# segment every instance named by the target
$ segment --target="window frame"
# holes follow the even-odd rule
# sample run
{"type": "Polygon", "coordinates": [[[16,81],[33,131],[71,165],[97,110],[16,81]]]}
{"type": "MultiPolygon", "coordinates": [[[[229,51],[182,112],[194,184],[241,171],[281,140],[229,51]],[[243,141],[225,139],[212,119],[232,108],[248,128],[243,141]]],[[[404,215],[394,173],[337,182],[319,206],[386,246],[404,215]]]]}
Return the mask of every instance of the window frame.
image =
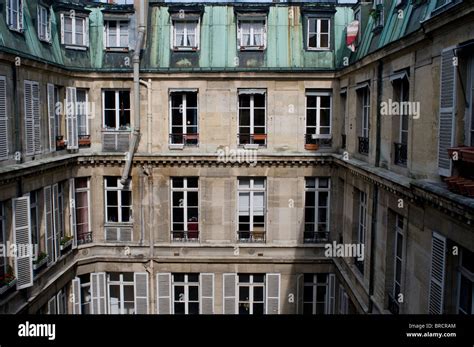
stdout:
{"type": "Polygon", "coordinates": [[[261,242],[266,243],[267,233],[267,208],[268,204],[267,199],[267,189],[268,181],[266,177],[255,177],[239,177],[237,180],[237,217],[236,221],[237,223],[236,230],[237,242],[261,242]],[[255,230],[254,224],[254,197],[255,193],[263,193],[263,230],[260,232],[263,232],[264,236],[262,240],[253,241],[252,233],[259,230],[255,230]],[[240,197],[241,193],[249,193],[249,223],[240,223],[240,197]],[[249,238],[241,238],[239,232],[248,232],[245,230],[240,230],[240,224],[249,224],[249,238]],[[263,180],[263,188],[254,188],[255,180],[263,180]],[[249,188],[241,188],[240,183],[242,181],[246,181],[247,179],[249,182],[249,188]]]}
{"type": "MultiPolygon", "coordinates": [[[[110,314],[117,314],[121,315],[128,314],[135,314],[135,295],[136,297],[135,288],[135,283],[134,279],[131,281],[124,281],[124,272],[114,272],[119,274],[119,281],[111,280],[110,277],[111,273],[107,273],[107,309],[110,314]],[[112,313],[112,307],[111,298],[110,291],[111,293],[110,286],[118,286],[119,288],[120,297],[118,303],[120,304],[120,308],[117,313],[112,313]],[[130,303],[130,301],[125,301],[125,295],[124,291],[126,286],[130,286],[133,290],[133,297],[131,302],[132,304],[133,312],[129,313],[125,312],[125,302],[130,303]]],[[[134,272],[127,272],[132,274],[134,272]]]]}
{"type": "Polygon", "coordinates": [[[395,215],[395,228],[394,251],[393,281],[393,285],[392,292],[393,298],[398,304],[398,295],[403,292],[403,276],[404,260],[405,256],[404,252],[405,248],[405,237],[404,233],[405,219],[404,217],[397,213],[395,215]],[[397,279],[397,271],[399,265],[400,267],[400,279],[397,279]],[[399,247],[401,247],[401,257],[398,256],[399,247]],[[398,236],[401,236],[401,245],[399,245],[399,241],[398,236]],[[397,285],[399,290],[397,293],[397,285]],[[399,225],[401,221],[401,226],[399,225]]]}
{"type": "MultiPolygon", "coordinates": [[[[76,236],[78,241],[80,240],[80,236],[78,228],[79,223],[78,222],[80,213],[79,212],[78,201],[79,199],[77,198],[78,194],[86,194],[87,204],[87,234],[92,234],[91,223],[91,204],[90,181],[90,177],[74,177],[74,207],[76,216],[75,220],[76,236]],[[85,179],[87,183],[86,187],[78,187],[77,182],[80,179],[85,179]]],[[[83,207],[80,208],[83,209],[83,207]]],[[[85,223],[81,224],[82,225],[85,223]]]]}
{"type": "Polygon", "coordinates": [[[131,97],[132,97],[130,89],[102,89],[102,126],[105,131],[130,131],[132,126],[132,108],[131,97]],[[130,107],[129,109],[123,109],[124,112],[129,111],[129,126],[123,125],[122,127],[120,124],[120,92],[128,92],[129,103],[130,107]],[[105,92],[114,92],[115,96],[115,104],[114,109],[106,109],[105,104],[105,92]],[[113,110],[115,114],[115,122],[116,124],[114,128],[106,126],[106,110],[113,110]],[[121,129],[125,127],[127,129],[121,129]]]}
{"type": "Polygon", "coordinates": [[[267,283],[265,274],[257,274],[237,273],[237,280],[237,313],[240,314],[240,305],[248,303],[249,307],[249,315],[254,315],[254,304],[262,304],[262,315],[264,315],[266,311],[266,289],[267,283]],[[240,294],[240,287],[249,287],[249,296],[248,300],[242,300],[240,294]],[[254,296],[254,288],[261,287],[263,292],[261,301],[255,301],[254,296]],[[263,282],[254,282],[254,276],[263,276],[263,282]],[[249,276],[249,282],[241,282],[241,276],[244,275],[249,276]]]}
{"type": "Polygon", "coordinates": [[[187,90],[170,90],[169,93],[169,145],[176,145],[182,144],[185,146],[199,146],[199,115],[199,94],[197,90],[193,89],[187,90]],[[172,94],[176,94],[181,96],[181,103],[179,108],[181,116],[181,121],[182,133],[173,133],[173,128],[178,126],[173,126],[173,110],[177,110],[172,104],[172,94]],[[189,125],[186,123],[187,119],[187,112],[193,109],[197,110],[196,111],[196,125],[189,125]],[[187,95],[191,93],[196,93],[196,107],[187,107],[187,95]],[[172,135],[182,135],[183,139],[182,143],[178,142],[174,142],[172,135]],[[187,130],[188,127],[192,127],[196,128],[196,133],[188,133],[187,130]],[[195,139],[196,143],[192,143],[188,142],[188,135],[192,135],[191,139],[195,139]]]}
{"type": "Polygon", "coordinates": [[[332,139],[332,134],[333,102],[332,92],[315,91],[315,92],[310,91],[306,91],[305,96],[305,133],[309,134],[308,130],[314,128],[316,133],[314,134],[316,139],[332,139]],[[321,134],[321,128],[328,128],[328,126],[321,127],[321,110],[326,108],[321,108],[321,97],[329,97],[330,106],[329,109],[329,134],[321,134]],[[308,110],[316,110],[316,123],[313,127],[308,125],[308,110]],[[308,97],[316,97],[316,107],[308,107],[308,97]]]}
{"type": "Polygon", "coordinates": [[[332,23],[331,18],[327,17],[320,16],[316,16],[312,15],[306,17],[306,26],[307,24],[306,33],[306,49],[309,51],[331,51],[331,25],[332,23]],[[327,47],[321,47],[321,34],[328,34],[328,43],[327,47]],[[327,33],[321,32],[321,21],[328,21],[328,29],[327,33]],[[316,35],[316,47],[310,46],[310,34],[316,35]],[[315,21],[315,32],[310,32],[310,23],[311,19],[315,21]]]}
{"type": "Polygon", "coordinates": [[[184,18],[172,18],[171,39],[171,49],[175,51],[198,51],[200,48],[200,28],[201,22],[200,18],[189,18],[184,17],[184,18]],[[184,23],[183,34],[183,42],[186,43],[188,36],[188,29],[186,26],[186,24],[191,23],[195,23],[194,31],[195,41],[195,45],[191,46],[192,45],[177,46],[177,32],[176,23],[184,23]]]}
{"type": "Polygon", "coordinates": [[[192,303],[197,303],[197,315],[201,314],[200,313],[201,305],[200,294],[201,290],[200,285],[200,274],[196,273],[171,273],[171,291],[172,313],[176,315],[176,308],[175,306],[178,302],[184,304],[184,315],[193,314],[189,312],[189,305],[192,303]],[[197,300],[189,300],[189,287],[197,287],[198,293],[197,300]],[[179,286],[184,288],[183,294],[183,301],[180,297],[176,301],[175,292],[175,286],[179,286]],[[175,275],[184,275],[184,282],[175,281],[175,275]],[[189,282],[189,275],[197,275],[197,282],[189,282]]]}
{"type": "Polygon", "coordinates": [[[331,195],[331,177],[317,176],[312,177],[305,177],[304,198],[304,231],[311,231],[315,233],[320,232],[330,232],[330,225],[331,195]],[[328,194],[326,209],[326,223],[327,227],[326,230],[319,230],[320,218],[320,208],[325,208],[320,206],[319,205],[319,195],[323,192],[327,192],[328,194]],[[313,207],[314,211],[314,223],[306,223],[306,210],[313,207]],[[315,193],[315,206],[307,207],[307,198],[306,200],[307,193],[315,193]],[[324,188],[320,187],[319,184],[320,179],[327,179],[328,183],[328,187],[324,188]],[[307,185],[308,180],[315,180],[315,188],[308,188],[307,185]],[[317,230],[306,230],[306,224],[314,224],[317,230]]]}
{"type": "Polygon", "coordinates": [[[90,136],[89,111],[89,90],[85,88],[76,88],[76,104],[77,120],[78,136],[90,136]],[[84,93],[85,98],[83,102],[82,101],[78,101],[78,97],[79,93],[84,93]],[[81,118],[84,117],[85,129],[85,133],[81,133],[84,124],[81,124],[81,118]],[[83,107],[80,107],[81,103],[83,103],[83,107]],[[79,112],[83,110],[83,113],[79,112]]]}
{"type": "Polygon", "coordinates": [[[267,146],[267,138],[268,124],[267,118],[268,112],[267,107],[268,109],[267,90],[265,89],[259,89],[254,91],[254,93],[252,89],[240,89],[238,92],[237,101],[237,105],[238,117],[237,121],[238,131],[238,146],[244,146],[247,144],[253,144],[264,147],[267,146]],[[249,110],[249,123],[250,133],[248,134],[240,133],[240,129],[242,126],[240,123],[242,110],[249,110]],[[262,126],[255,126],[255,110],[264,110],[264,124],[263,128],[264,132],[263,134],[255,134],[255,128],[262,128],[262,126]],[[255,107],[255,95],[263,95],[265,102],[264,107],[255,107]],[[248,107],[241,106],[241,96],[245,95],[250,95],[250,102],[248,107]],[[255,143],[254,136],[257,135],[263,135],[264,139],[264,144],[255,143]],[[249,135],[249,143],[244,143],[240,135],[249,135]]]}
{"type": "Polygon", "coordinates": [[[88,17],[85,15],[80,15],[76,14],[71,16],[67,13],[61,13],[63,29],[62,27],[62,44],[69,48],[88,48],[88,17]],[[82,21],[82,43],[76,42],[78,32],[76,32],[77,25],[76,21],[78,20],[82,21]],[[66,20],[71,20],[71,31],[66,31],[66,20]],[[66,42],[66,33],[71,33],[71,42],[66,42]]]}
{"type": "Polygon", "coordinates": [[[121,177],[111,176],[104,176],[104,191],[105,195],[104,200],[105,214],[104,212],[105,220],[105,224],[129,224],[133,223],[133,199],[132,182],[130,181],[128,186],[123,186],[120,182],[121,177]],[[109,221],[108,211],[109,205],[108,203],[107,192],[117,192],[117,206],[109,206],[112,207],[117,208],[117,221],[109,221]],[[124,191],[130,192],[130,205],[122,205],[122,194],[118,194],[124,191]],[[129,221],[123,221],[122,210],[125,206],[129,208],[129,221]],[[109,187],[107,184],[107,179],[111,179],[115,178],[117,181],[117,186],[113,187],[109,187]]]}
{"type": "MultiPolygon", "coordinates": [[[[170,178],[170,189],[171,197],[170,195],[171,208],[170,219],[171,223],[170,227],[171,233],[171,241],[191,241],[200,242],[200,214],[201,216],[200,206],[201,196],[199,186],[199,177],[188,176],[184,177],[176,176],[170,178]],[[183,204],[179,203],[176,208],[183,208],[183,226],[184,230],[174,230],[174,211],[175,207],[174,202],[174,192],[183,192],[183,204]],[[191,230],[188,230],[189,225],[188,210],[190,208],[197,208],[197,215],[198,213],[197,222],[197,229],[198,235],[197,239],[188,237],[188,232],[191,230]],[[197,206],[188,206],[188,194],[193,192],[197,192],[198,202],[197,206]],[[183,187],[174,187],[173,184],[175,179],[183,179],[183,187]],[[197,187],[188,187],[188,179],[197,179],[197,187]],[[184,236],[182,239],[176,238],[175,240],[173,233],[175,232],[179,232],[182,231],[184,236]]],[[[176,224],[182,224],[177,222],[176,224]]]]}
{"type": "Polygon", "coordinates": [[[303,314],[310,314],[305,311],[305,304],[312,304],[312,310],[311,315],[322,314],[328,314],[329,302],[329,273],[310,273],[310,274],[303,274],[303,298],[302,302],[303,306],[303,314]],[[312,297],[310,302],[304,300],[304,290],[307,286],[312,288],[312,297]],[[325,289],[324,301],[318,301],[318,288],[320,287],[326,288],[325,289]],[[318,312],[317,307],[318,309],[318,304],[322,303],[324,304],[324,312],[318,312]],[[312,282],[306,282],[304,278],[307,275],[312,275],[312,282]],[[318,277],[325,274],[325,282],[319,282],[318,277]]]}
{"type": "Polygon", "coordinates": [[[105,19],[104,22],[105,22],[104,29],[105,34],[104,39],[104,45],[106,50],[113,50],[117,49],[119,50],[128,49],[130,44],[130,20],[126,19],[120,20],[105,19]],[[116,33],[115,44],[113,45],[110,44],[110,25],[113,21],[116,26],[116,33]],[[121,44],[122,36],[122,30],[126,31],[127,43],[124,45],[121,44]],[[126,30],[121,28],[122,23],[126,23],[126,30]]]}
{"type": "Polygon", "coordinates": [[[50,8],[47,7],[39,4],[37,6],[37,27],[38,39],[45,42],[50,43],[52,38],[51,31],[51,23],[50,8]],[[45,19],[43,16],[44,14],[46,17],[45,19]],[[44,20],[46,20],[46,23],[44,23],[44,20]]]}
{"type": "Polygon", "coordinates": [[[256,16],[251,16],[241,15],[237,17],[237,47],[239,51],[264,51],[267,47],[267,31],[268,21],[266,15],[256,16]],[[243,35],[242,24],[243,22],[252,23],[263,22],[261,33],[262,37],[263,45],[253,45],[250,43],[255,43],[255,34],[255,28],[251,27],[249,29],[249,45],[243,45],[243,35]]]}
{"type": "Polygon", "coordinates": [[[375,18],[374,20],[374,29],[376,29],[385,25],[385,21],[384,4],[384,0],[374,0],[373,9],[376,10],[378,6],[380,9],[379,15],[376,20],[375,18]]]}
{"type": "Polygon", "coordinates": [[[6,22],[7,26],[10,30],[15,31],[19,33],[23,33],[24,29],[24,19],[23,15],[24,9],[24,0],[6,0],[6,22]],[[14,26],[12,22],[12,17],[16,17],[16,25],[14,26]],[[13,9],[13,3],[17,4],[16,5],[16,10],[13,9]]]}

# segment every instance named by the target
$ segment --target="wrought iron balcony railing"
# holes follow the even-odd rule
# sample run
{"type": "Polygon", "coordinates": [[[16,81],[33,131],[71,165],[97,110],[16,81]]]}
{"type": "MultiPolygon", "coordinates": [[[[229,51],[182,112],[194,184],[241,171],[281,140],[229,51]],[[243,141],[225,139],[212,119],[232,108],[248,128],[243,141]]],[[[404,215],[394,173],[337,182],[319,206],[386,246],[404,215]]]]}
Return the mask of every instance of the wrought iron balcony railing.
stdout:
{"type": "Polygon", "coordinates": [[[329,231],[305,231],[303,234],[303,239],[304,243],[317,243],[328,242],[329,240],[329,231]]]}
{"type": "Polygon", "coordinates": [[[368,155],[369,151],[369,138],[365,137],[358,137],[359,141],[358,152],[365,155],[368,155]]]}
{"type": "Polygon", "coordinates": [[[240,242],[246,243],[244,242],[253,243],[264,243],[265,241],[265,232],[264,230],[261,230],[257,231],[237,231],[239,243],[240,242]]]}
{"type": "Polygon", "coordinates": [[[175,242],[199,242],[199,230],[172,230],[171,233],[171,240],[175,242]]]}
{"type": "Polygon", "coordinates": [[[197,146],[199,143],[199,134],[197,133],[178,134],[174,133],[176,134],[170,134],[170,144],[182,144],[186,146],[197,146]]]}
{"type": "Polygon", "coordinates": [[[238,141],[239,145],[251,145],[266,146],[267,142],[267,134],[247,134],[239,133],[238,136],[238,141]]]}
{"type": "Polygon", "coordinates": [[[394,143],[395,154],[394,158],[395,162],[395,164],[405,166],[407,165],[407,144],[399,143],[394,143]]]}

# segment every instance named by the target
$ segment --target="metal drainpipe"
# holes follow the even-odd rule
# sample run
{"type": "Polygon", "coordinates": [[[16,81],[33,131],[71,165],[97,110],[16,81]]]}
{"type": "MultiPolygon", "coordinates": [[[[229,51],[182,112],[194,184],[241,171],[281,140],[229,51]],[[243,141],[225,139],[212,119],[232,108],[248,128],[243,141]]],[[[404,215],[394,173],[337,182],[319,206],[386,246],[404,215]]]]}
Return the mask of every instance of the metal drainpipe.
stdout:
{"type": "Polygon", "coordinates": [[[145,4],[145,0],[141,0],[140,7],[140,14],[138,32],[138,36],[134,50],[132,61],[133,65],[134,98],[135,124],[124,169],[120,183],[127,186],[133,158],[140,138],[140,83],[139,79],[140,59],[140,55],[143,43],[145,32],[145,22],[144,18],[145,4]]]}

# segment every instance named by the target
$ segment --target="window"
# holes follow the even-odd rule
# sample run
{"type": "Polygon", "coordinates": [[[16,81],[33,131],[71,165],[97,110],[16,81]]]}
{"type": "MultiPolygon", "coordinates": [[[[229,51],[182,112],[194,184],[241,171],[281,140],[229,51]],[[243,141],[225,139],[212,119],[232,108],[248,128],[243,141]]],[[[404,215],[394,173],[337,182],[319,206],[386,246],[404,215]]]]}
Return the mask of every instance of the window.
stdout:
{"type": "Polygon", "coordinates": [[[174,309],[173,314],[200,314],[199,303],[199,274],[183,274],[173,273],[172,276],[173,307],[174,309]]]}
{"type": "Polygon", "coordinates": [[[311,17],[307,19],[307,49],[311,50],[330,49],[330,19],[324,18],[317,18],[311,17]]]}
{"type": "Polygon", "coordinates": [[[173,37],[172,40],[173,46],[172,48],[176,50],[195,50],[199,49],[200,27],[199,20],[173,20],[173,24],[172,33],[173,37]]]}
{"type": "MultiPolygon", "coordinates": [[[[39,191],[34,191],[29,193],[30,201],[30,220],[31,236],[31,240],[32,244],[39,247],[40,239],[40,226],[39,222],[40,218],[39,209],[39,191]]],[[[38,256],[38,254],[35,255],[38,256]]]]}
{"type": "MultiPolygon", "coordinates": [[[[306,92],[306,138],[305,145],[312,144],[316,145],[331,146],[331,122],[332,112],[331,108],[332,102],[332,97],[330,93],[316,92],[306,92]]],[[[307,150],[312,148],[306,146],[307,150]]]]}
{"type": "Polygon", "coordinates": [[[126,90],[107,90],[103,92],[104,118],[104,126],[106,129],[125,130],[129,130],[130,126],[130,92],[126,90]]]}
{"type": "Polygon", "coordinates": [[[462,247],[461,254],[460,265],[458,274],[459,282],[458,307],[458,314],[474,314],[474,253],[462,247]]]}
{"type": "Polygon", "coordinates": [[[106,20],[105,23],[106,48],[128,48],[129,44],[129,21],[106,20]]]}
{"type": "Polygon", "coordinates": [[[266,213],[265,194],[266,189],[265,178],[240,178],[238,181],[238,239],[242,242],[265,242],[265,217],[266,213]]]}
{"type": "Polygon", "coordinates": [[[79,275],[80,281],[80,294],[81,314],[92,314],[91,299],[91,293],[90,274],[85,274],[80,276],[79,275]]]}
{"type": "Polygon", "coordinates": [[[265,310],[265,274],[238,274],[238,314],[264,314],[265,310]]]}
{"type": "Polygon", "coordinates": [[[468,60],[467,65],[467,88],[466,92],[468,101],[468,112],[465,118],[465,129],[466,127],[465,136],[466,140],[465,141],[465,145],[469,146],[474,147],[474,104],[473,106],[474,98],[474,55],[471,54],[467,59],[468,60]]]}
{"type": "Polygon", "coordinates": [[[238,48],[241,50],[264,50],[266,46],[266,18],[259,18],[238,18],[238,48]]]}
{"type": "Polygon", "coordinates": [[[32,155],[41,153],[41,125],[40,88],[38,82],[24,80],[24,88],[25,124],[26,146],[26,155],[32,155]]]}
{"type": "MultiPolygon", "coordinates": [[[[2,249],[6,249],[6,218],[4,204],[3,202],[0,202],[0,244],[3,245],[2,249]]],[[[7,263],[6,252],[2,252],[0,255],[0,283],[4,282],[6,273],[7,271],[7,263]]]]}
{"type": "Polygon", "coordinates": [[[198,115],[197,92],[193,91],[187,92],[170,92],[170,144],[198,145],[199,141],[198,115]]]}
{"type": "Polygon", "coordinates": [[[7,111],[7,91],[6,76],[0,76],[0,160],[8,159],[9,149],[9,137],[10,139],[9,130],[9,123],[7,111]]]}
{"type": "Polygon", "coordinates": [[[239,145],[254,144],[260,146],[266,146],[266,96],[264,91],[240,90],[239,93],[239,145]]]}
{"type": "Polygon", "coordinates": [[[394,251],[394,263],[393,267],[394,271],[394,278],[392,296],[393,294],[392,300],[393,304],[391,311],[392,313],[397,314],[399,311],[398,303],[400,293],[401,295],[402,282],[403,260],[404,236],[404,218],[398,214],[396,214],[395,221],[395,228],[394,251]]]}
{"type": "Polygon", "coordinates": [[[303,305],[303,314],[309,315],[322,314],[328,314],[329,303],[328,302],[329,297],[328,282],[328,274],[304,274],[303,305]]]}
{"type": "Polygon", "coordinates": [[[384,9],[383,0],[374,0],[373,14],[374,22],[374,28],[382,27],[384,24],[384,9]]]}
{"type": "Polygon", "coordinates": [[[75,15],[71,15],[68,13],[64,14],[61,14],[62,30],[61,43],[66,45],[73,46],[84,47],[88,46],[88,36],[89,32],[88,27],[88,18],[75,15]]]}
{"type": "Polygon", "coordinates": [[[6,21],[9,29],[17,31],[23,31],[23,0],[7,0],[6,21]]]}
{"type": "Polygon", "coordinates": [[[59,88],[53,84],[47,83],[48,120],[49,140],[49,145],[50,151],[59,150],[64,148],[64,144],[60,144],[59,140],[64,140],[64,138],[58,136],[61,136],[61,110],[58,109],[57,106],[60,101],[59,92],[59,88]]]}
{"type": "Polygon", "coordinates": [[[399,78],[392,81],[393,85],[394,97],[395,101],[399,103],[399,110],[398,138],[398,142],[395,142],[395,164],[406,166],[407,162],[408,129],[409,125],[409,116],[408,109],[404,105],[408,102],[409,98],[409,84],[406,74],[401,78],[399,78]]]}
{"type": "Polygon", "coordinates": [[[199,237],[199,195],[198,178],[194,177],[182,178],[184,177],[176,177],[171,179],[172,217],[172,227],[171,236],[173,241],[198,241],[199,237]]]}
{"type": "Polygon", "coordinates": [[[359,117],[358,122],[360,131],[359,142],[359,153],[367,155],[369,151],[369,128],[370,106],[370,90],[368,86],[364,86],[357,89],[358,101],[358,107],[359,117]]]}
{"type": "Polygon", "coordinates": [[[305,178],[305,217],[304,240],[306,242],[313,242],[328,241],[329,226],[330,194],[330,178],[326,177],[319,178],[305,178]]]}
{"type": "Polygon", "coordinates": [[[345,90],[340,92],[340,106],[342,123],[341,130],[341,148],[344,149],[346,148],[346,128],[347,108],[347,91],[345,90]]]}
{"type": "Polygon", "coordinates": [[[86,177],[74,178],[75,195],[74,198],[75,203],[74,204],[76,217],[76,221],[75,225],[78,245],[80,244],[92,242],[92,233],[90,227],[90,212],[89,208],[90,200],[90,183],[89,178],[86,177]]]}
{"type": "Polygon", "coordinates": [[[64,201],[64,184],[65,183],[61,182],[53,186],[53,193],[56,197],[54,201],[54,209],[56,221],[56,224],[58,228],[57,233],[61,240],[65,235],[65,227],[64,210],[65,206],[64,201]],[[55,188],[57,186],[57,194],[54,194],[55,188]]]}
{"type": "Polygon", "coordinates": [[[106,221],[114,223],[123,223],[132,222],[132,199],[131,182],[129,186],[123,186],[120,182],[120,177],[105,177],[105,189],[106,197],[105,195],[106,211],[106,221]]]}
{"type": "Polygon", "coordinates": [[[125,273],[108,273],[109,305],[109,314],[135,314],[135,305],[134,282],[134,273],[130,272],[125,273]]]}
{"type": "Polygon", "coordinates": [[[88,99],[87,90],[83,89],[76,89],[76,107],[78,127],[78,134],[79,138],[90,135],[89,132],[88,111],[88,99]]]}
{"type": "Polygon", "coordinates": [[[42,311],[49,315],[54,314],[68,314],[67,309],[66,292],[65,288],[62,288],[58,293],[49,299],[47,303],[45,308],[42,311]]]}
{"type": "Polygon", "coordinates": [[[51,25],[50,21],[49,8],[42,6],[38,5],[37,10],[37,22],[38,38],[43,41],[48,42],[52,41],[51,40],[51,25]]]}
{"type": "MultiPolygon", "coordinates": [[[[356,190],[358,199],[358,211],[357,234],[357,243],[365,246],[365,241],[367,230],[367,194],[362,191],[356,190]]],[[[364,260],[356,260],[356,265],[362,274],[364,273],[364,260]]]]}

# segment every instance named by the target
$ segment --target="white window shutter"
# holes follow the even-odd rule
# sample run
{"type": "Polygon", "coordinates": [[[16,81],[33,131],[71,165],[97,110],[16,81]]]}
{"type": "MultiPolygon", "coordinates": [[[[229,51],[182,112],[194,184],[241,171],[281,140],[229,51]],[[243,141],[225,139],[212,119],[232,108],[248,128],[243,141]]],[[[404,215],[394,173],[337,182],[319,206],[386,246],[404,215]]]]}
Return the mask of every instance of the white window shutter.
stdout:
{"type": "Polygon", "coordinates": [[[24,81],[24,112],[25,130],[26,152],[27,155],[32,155],[35,153],[34,136],[34,121],[32,105],[33,100],[32,91],[32,82],[28,81],[24,81]]]}
{"type": "Polygon", "coordinates": [[[434,232],[432,236],[432,248],[431,271],[430,278],[429,301],[429,314],[443,314],[444,298],[445,270],[446,258],[446,238],[438,233],[434,232]]]}
{"type": "Polygon", "coordinates": [[[7,113],[6,80],[6,76],[0,76],[0,160],[7,159],[9,151],[8,140],[8,118],[7,113]]]}
{"type": "Polygon", "coordinates": [[[440,78],[440,99],[439,122],[438,167],[440,176],[451,176],[452,168],[452,164],[451,159],[448,154],[447,149],[453,146],[455,133],[456,92],[456,66],[454,63],[455,56],[453,48],[444,49],[441,55],[440,78]]]}
{"type": "Polygon", "coordinates": [[[70,217],[70,226],[71,234],[73,237],[73,243],[72,248],[77,248],[77,232],[76,211],[75,186],[75,182],[74,178],[70,178],[72,179],[69,179],[69,197],[70,205],[69,203],[70,217]]]}
{"type": "Polygon", "coordinates": [[[77,277],[72,280],[72,290],[73,298],[72,296],[73,301],[72,302],[73,310],[73,314],[81,314],[81,288],[80,279],[77,277]]]}
{"type": "Polygon", "coordinates": [[[327,314],[335,314],[335,286],[336,288],[335,274],[329,274],[329,275],[328,296],[327,294],[328,299],[326,303],[327,304],[327,308],[326,310],[327,314]]]}
{"type": "Polygon", "coordinates": [[[23,31],[24,26],[23,19],[23,0],[19,0],[19,6],[18,10],[19,12],[18,25],[18,29],[21,31],[23,31]]]}
{"type": "Polygon", "coordinates": [[[52,186],[53,198],[53,219],[54,231],[53,235],[54,251],[54,256],[53,258],[55,262],[60,255],[60,241],[61,234],[60,232],[62,227],[61,223],[59,209],[63,207],[59,205],[59,188],[57,183],[52,186]]]}
{"type": "Polygon", "coordinates": [[[67,103],[66,108],[66,115],[67,137],[68,137],[67,142],[67,149],[78,149],[78,141],[77,114],[76,109],[77,99],[76,88],[72,87],[66,87],[66,99],[67,103]]]}
{"type": "Polygon", "coordinates": [[[99,273],[91,273],[91,292],[92,314],[106,314],[106,294],[105,296],[106,288],[106,274],[103,272],[99,273]]]}
{"type": "Polygon", "coordinates": [[[84,41],[84,45],[87,47],[89,47],[89,20],[88,16],[85,20],[85,26],[84,41]]]}
{"type": "Polygon", "coordinates": [[[266,314],[280,314],[280,273],[274,273],[272,274],[266,274],[266,314]]]}
{"type": "Polygon", "coordinates": [[[17,281],[16,286],[17,290],[33,286],[33,267],[32,263],[33,249],[28,249],[33,246],[31,242],[30,209],[30,203],[29,196],[13,199],[13,219],[14,241],[17,247],[24,247],[29,251],[25,252],[18,252],[15,261],[15,266],[17,281]]]}
{"type": "Polygon", "coordinates": [[[134,297],[135,303],[135,314],[148,314],[149,301],[148,300],[148,275],[147,271],[142,273],[134,273],[134,289],[135,299],[134,297]]]}
{"type": "Polygon", "coordinates": [[[62,13],[60,14],[61,34],[61,44],[64,44],[65,43],[64,36],[65,36],[64,34],[64,30],[65,26],[64,28],[65,23],[64,18],[64,14],[62,13]]]}
{"type": "Polygon", "coordinates": [[[44,187],[44,199],[45,229],[46,251],[48,258],[48,265],[54,261],[54,241],[53,237],[54,233],[53,212],[52,199],[52,191],[51,186],[46,186],[48,187],[44,187]]]}
{"type": "Polygon", "coordinates": [[[296,313],[299,314],[303,314],[303,301],[304,281],[304,276],[303,274],[299,274],[298,276],[297,274],[297,304],[296,313]]]}
{"type": "Polygon", "coordinates": [[[47,41],[50,42],[52,41],[52,20],[51,7],[49,7],[48,10],[47,20],[48,22],[48,26],[47,41]]]}
{"type": "Polygon", "coordinates": [[[11,0],[6,0],[6,22],[9,28],[11,27],[10,13],[11,9],[10,4],[11,0]]]}
{"type": "Polygon", "coordinates": [[[32,87],[32,106],[34,125],[34,149],[35,153],[41,153],[41,126],[40,103],[40,90],[38,82],[33,82],[32,87]]]}
{"type": "Polygon", "coordinates": [[[157,273],[157,314],[172,314],[171,289],[171,273],[157,273]]]}
{"type": "Polygon", "coordinates": [[[55,295],[50,299],[48,301],[47,306],[48,310],[47,314],[53,315],[51,314],[57,314],[56,306],[56,295],[55,295]]]}
{"type": "Polygon", "coordinates": [[[52,84],[48,83],[47,87],[48,109],[49,131],[49,143],[50,151],[54,151],[56,148],[56,135],[55,131],[56,127],[56,119],[55,115],[56,109],[54,91],[55,91],[54,84],[52,84]]]}
{"type": "Polygon", "coordinates": [[[237,274],[233,273],[223,273],[223,314],[237,314],[238,310],[237,309],[238,302],[237,283],[237,274]]]}
{"type": "Polygon", "coordinates": [[[200,276],[200,314],[214,314],[214,273],[202,273],[200,276]]]}

